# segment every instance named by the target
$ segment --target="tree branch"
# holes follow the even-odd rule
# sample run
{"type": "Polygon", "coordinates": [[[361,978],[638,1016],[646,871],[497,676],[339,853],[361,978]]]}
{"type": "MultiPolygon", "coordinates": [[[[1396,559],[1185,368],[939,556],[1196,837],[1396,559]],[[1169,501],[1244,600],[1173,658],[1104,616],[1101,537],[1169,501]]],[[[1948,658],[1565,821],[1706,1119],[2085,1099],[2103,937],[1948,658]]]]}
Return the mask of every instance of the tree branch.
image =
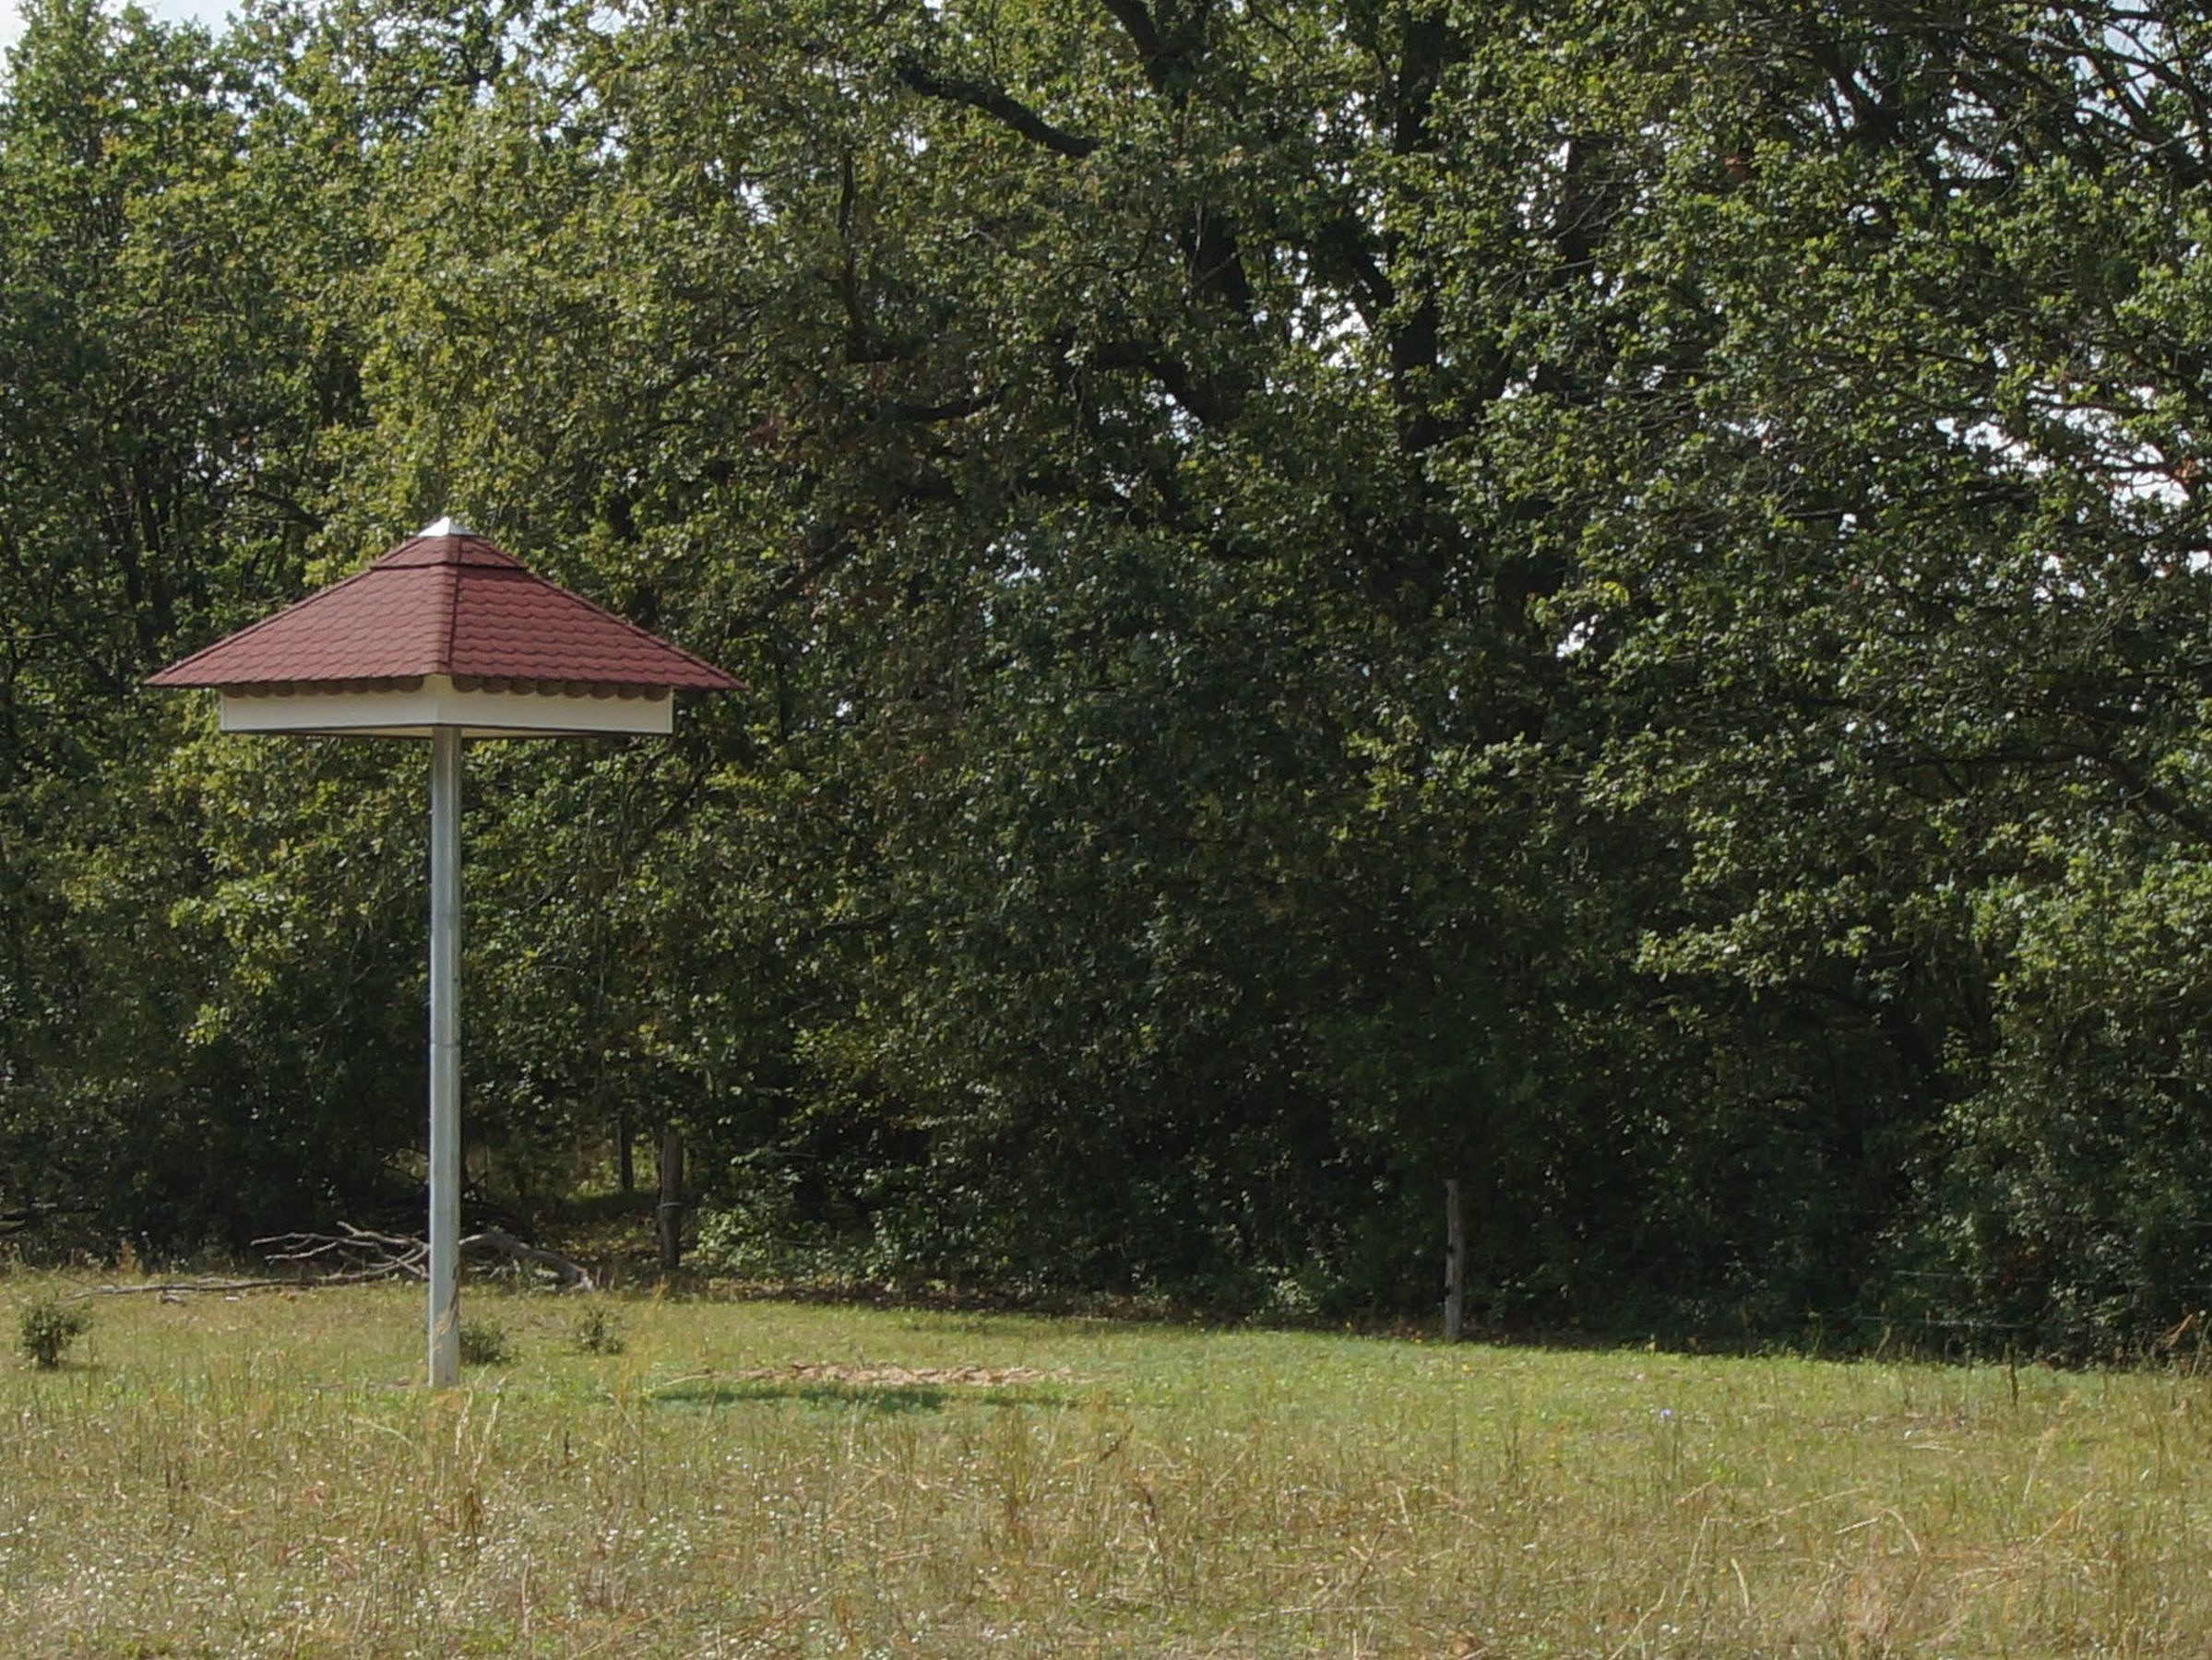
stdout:
{"type": "Polygon", "coordinates": [[[1079,160],[1095,153],[1103,145],[1100,138],[1069,131],[1048,121],[996,86],[967,77],[940,76],[932,72],[918,58],[907,53],[897,60],[893,68],[899,80],[913,91],[935,101],[966,106],[985,113],[1036,144],[1063,156],[1079,160]]]}
{"type": "Polygon", "coordinates": [[[1151,376],[1189,413],[1204,424],[1214,425],[1233,418],[1241,405],[1241,397],[1201,379],[1183,362],[1154,341],[1123,340],[1104,344],[1088,355],[1092,367],[1107,370],[1138,370],[1151,376]]]}
{"type": "Polygon", "coordinates": [[[1148,6],[1140,0],[1100,0],[1106,10],[1118,21],[1133,45],[1147,79],[1156,91],[1166,93],[1170,58],[1168,48],[1148,6]]]}

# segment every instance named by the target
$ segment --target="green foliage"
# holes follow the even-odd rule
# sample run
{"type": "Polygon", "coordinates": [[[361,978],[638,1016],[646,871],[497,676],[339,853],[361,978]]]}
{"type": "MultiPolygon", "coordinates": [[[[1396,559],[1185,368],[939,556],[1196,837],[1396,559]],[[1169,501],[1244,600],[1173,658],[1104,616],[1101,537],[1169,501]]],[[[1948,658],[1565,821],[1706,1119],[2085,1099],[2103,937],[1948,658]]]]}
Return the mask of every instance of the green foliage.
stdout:
{"type": "Polygon", "coordinates": [[[2090,1347],[2169,1326],[2212,1294],[2200,960],[2212,563],[2205,511],[2207,34],[2186,8],[1860,9],[1293,5],[517,6],[260,12],[220,36],[39,0],[0,105],[0,1216],[196,1245],[415,1204],[421,941],[419,758],[377,745],[236,743],[135,680],[452,508],[583,593],[729,665],[746,692],[684,710],[669,743],[479,746],[470,779],[470,1128],[484,1202],[542,1213],[598,1168],[615,1125],[680,1124],[732,1266],[1185,1295],[1325,1315],[1430,1303],[1442,1177],[1466,1184],[1474,1305],[1486,1321],[1778,1328],[1814,1311],[1872,1330],[1904,1310],[1976,1341],[2090,1347]]]}
{"type": "Polygon", "coordinates": [[[508,1328],[499,1321],[485,1317],[463,1317],[459,1322],[458,1334],[459,1358],[463,1365],[473,1367],[493,1367],[511,1364],[516,1358],[516,1346],[508,1328]]]}
{"type": "Polygon", "coordinates": [[[62,1300],[58,1294],[49,1292],[37,1295],[24,1304],[18,1314],[18,1351],[37,1369],[46,1370],[59,1369],[69,1347],[90,1329],[90,1318],[82,1309],[62,1300]]]}
{"type": "Polygon", "coordinates": [[[572,1335],[574,1346],[582,1353],[602,1357],[621,1355],[626,1344],[621,1328],[601,1302],[594,1300],[586,1307],[577,1319],[572,1335]]]}

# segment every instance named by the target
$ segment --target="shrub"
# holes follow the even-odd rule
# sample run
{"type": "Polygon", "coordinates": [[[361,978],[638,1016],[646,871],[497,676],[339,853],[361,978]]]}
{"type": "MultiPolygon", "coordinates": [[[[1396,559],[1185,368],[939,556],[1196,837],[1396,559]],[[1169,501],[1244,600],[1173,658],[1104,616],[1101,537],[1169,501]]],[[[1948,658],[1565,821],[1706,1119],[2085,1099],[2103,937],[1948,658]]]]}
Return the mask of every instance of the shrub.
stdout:
{"type": "Polygon", "coordinates": [[[89,1329],[90,1320],[84,1310],[65,1304],[50,1293],[35,1298],[22,1309],[18,1322],[19,1344],[22,1354],[39,1370],[57,1370],[70,1346],[89,1329]]]}
{"type": "Polygon", "coordinates": [[[620,1330],[611,1319],[603,1306],[594,1302],[586,1308],[577,1321],[574,1334],[575,1346],[583,1353],[604,1356],[619,1355],[624,1349],[624,1339],[620,1330]]]}
{"type": "Polygon", "coordinates": [[[508,1363],[514,1358],[514,1346],[507,1330],[496,1321],[463,1319],[460,1322],[458,1333],[459,1359],[466,1366],[495,1366],[508,1363]]]}

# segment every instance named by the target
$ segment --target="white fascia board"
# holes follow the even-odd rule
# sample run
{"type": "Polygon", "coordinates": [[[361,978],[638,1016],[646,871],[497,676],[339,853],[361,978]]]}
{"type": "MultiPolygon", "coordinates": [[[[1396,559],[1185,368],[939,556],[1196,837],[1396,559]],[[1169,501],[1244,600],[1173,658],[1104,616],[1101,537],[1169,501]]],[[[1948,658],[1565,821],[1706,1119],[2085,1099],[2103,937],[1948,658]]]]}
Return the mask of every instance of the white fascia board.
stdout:
{"type": "Polygon", "coordinates": [[[458,690],[448,676],[429,676],[415,690],[220,694],[220,721],[223,731],[244,733],[294,733],[427,738],[436,727],[453,727],[472,739],[607,734],[667,734],[672,730],[672,694],[631,696],[458,690]]]}

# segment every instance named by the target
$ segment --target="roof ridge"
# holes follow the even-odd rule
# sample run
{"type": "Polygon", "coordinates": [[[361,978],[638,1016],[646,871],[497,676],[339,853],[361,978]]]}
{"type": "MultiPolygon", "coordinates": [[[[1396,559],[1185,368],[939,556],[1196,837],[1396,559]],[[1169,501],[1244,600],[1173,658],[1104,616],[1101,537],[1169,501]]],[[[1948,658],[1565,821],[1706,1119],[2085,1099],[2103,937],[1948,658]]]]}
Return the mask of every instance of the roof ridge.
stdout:
{"type": "Polygon", "coordinates": [[[436,657],[440,672],[449,675],[453,672],[455,644],[459,611],[458,591],[464,566],[457,560],[444,568],[442,601],[446,611],[444,632],[445,638],[436,657]]]}
{"type": "Polygon", "coordinates": [[[485,537],[472,532],[466,534],[412,535],[378,556],[373,564],[391,568],[412,568],[469,565],[482,568],[529,569],[525,562],[485,537]]]}

